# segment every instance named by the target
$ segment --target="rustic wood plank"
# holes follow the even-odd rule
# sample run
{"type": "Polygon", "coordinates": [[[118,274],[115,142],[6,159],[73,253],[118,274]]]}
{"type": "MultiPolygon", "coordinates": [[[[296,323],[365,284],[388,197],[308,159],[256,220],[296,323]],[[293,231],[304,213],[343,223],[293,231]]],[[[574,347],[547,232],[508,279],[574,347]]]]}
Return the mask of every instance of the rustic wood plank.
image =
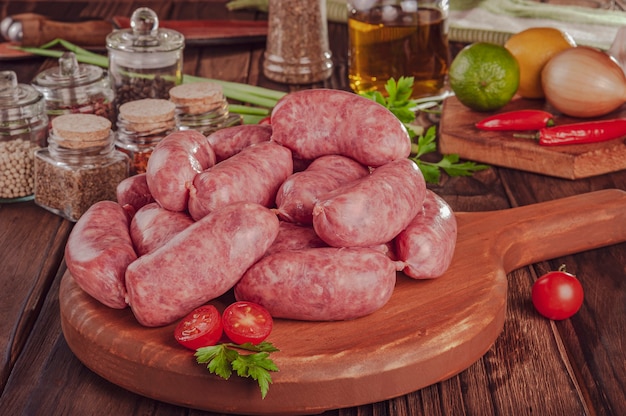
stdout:
{"type": "Polygon", "coordinates": [[[0,386],[4,386],[14,365],[31,333],[32,328],[41,310],[43,302],[49,294],[50,287],[63,256],[63,246],[71,228],[69,224],[58,217],[36,206],[32,202],[14,203],[0,206],[0,244],[0,275],[2,279],[2,291],[0,291],[0,305],[2,305],[3,318],[0,322],[0,351],[2,351],[2,360],[0,374],[0,386]],[[18,223],[23,224],[18,229],[13,226],[18,223]],[[31,253],[27,258],[23,253],[31,253]]]}

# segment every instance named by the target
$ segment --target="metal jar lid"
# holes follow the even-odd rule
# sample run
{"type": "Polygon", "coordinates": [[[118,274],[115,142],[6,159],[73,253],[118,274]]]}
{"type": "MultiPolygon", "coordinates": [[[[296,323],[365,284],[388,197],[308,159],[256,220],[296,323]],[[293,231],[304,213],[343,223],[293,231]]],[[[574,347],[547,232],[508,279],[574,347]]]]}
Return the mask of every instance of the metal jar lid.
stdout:
{"type": "Polygon", "coordinates": [[[120,64],[129,67],[156,67],[160,62],[164,65],[171,65],[179,59],[180,52],[184,47],[184,36],[175,30],[163,28],[159,28],[159,19],[154,11],[146,7],[141,7],[134,11],[130,20],[130,29],[115,30],[106,37],[106,45],[111,58],[121,60],[120,64]]]}

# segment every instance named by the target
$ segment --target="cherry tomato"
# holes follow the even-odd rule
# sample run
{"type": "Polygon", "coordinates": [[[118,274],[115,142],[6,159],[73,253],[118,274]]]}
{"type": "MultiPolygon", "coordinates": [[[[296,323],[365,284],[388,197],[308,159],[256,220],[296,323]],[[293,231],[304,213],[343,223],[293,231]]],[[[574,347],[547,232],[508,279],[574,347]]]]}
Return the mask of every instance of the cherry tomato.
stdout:
{"type": "Polygon", "coordinates": [[[180,344],[192,350],[196,350],[202,347],[215,345],[222,337],[223,331],[222,317],[216,307],[212,305],[204,305],[197,308],[191,312],[179,322],[174,331],[174,337],[180,344]]]}
{"type": "Polygon", "coordinates": [[[269,335],[273,326],[273,320],[269,312],[262,306],[252,302],[242,301],[238,301],[229,305],[223,312],[223,317],[224,333],[233,343],[242,344],[249,342],[256,345],[266,339],[269,335]]]}
{"type": "Polygon", "coordinates": [[[566,272],[564,266],[561,266],[558,271],[552,271],[540,277],[532,286],[532,302],[539,313],[549,319],[556,320],[561,320],[566,319],[574,315],[580,308],[583,302],[584,293],[582,286],[577,278],[573,275],[566,272]]]}

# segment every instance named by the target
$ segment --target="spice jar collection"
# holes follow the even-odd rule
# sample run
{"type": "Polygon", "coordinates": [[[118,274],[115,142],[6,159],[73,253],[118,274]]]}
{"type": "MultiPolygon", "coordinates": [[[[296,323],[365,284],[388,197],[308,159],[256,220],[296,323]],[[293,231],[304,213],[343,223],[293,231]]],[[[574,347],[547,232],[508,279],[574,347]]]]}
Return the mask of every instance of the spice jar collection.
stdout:
{"type": "Polygon", "coordinates": [[[78,64],[75,53],[67,52],[58,59],[58,66],[41,71],[30,84],[19,84],[13,71],[0,71],[0,203],[34,199],[36,204],[71,221],[76,221],[94,203],[100,200],[116,200],[116,186],[127,176],[145,172],[148,159],[157,143],[176,129],[196,129],[207,135],[214,130],[242,123],[240,115],[229,114],[229,105],[219,85],[198,82],[192,88],[182,86],[182,52],[184,45],[184,36],[172,29],[159,29],[157,16],[152,10],[143,7],[136,10],[131,17],[131,30],[115,30],[106,38],[109,61],[108,71],[92,65],[78,64]],[[170,101],[170,90],[177,86],[183,87],[174,96],[170,101]]]}

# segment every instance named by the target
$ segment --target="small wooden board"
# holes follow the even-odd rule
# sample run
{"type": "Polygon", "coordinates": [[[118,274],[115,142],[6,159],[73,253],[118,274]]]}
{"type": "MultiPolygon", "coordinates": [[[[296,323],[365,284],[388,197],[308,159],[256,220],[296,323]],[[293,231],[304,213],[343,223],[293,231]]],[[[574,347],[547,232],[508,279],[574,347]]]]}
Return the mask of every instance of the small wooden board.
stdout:
{"type": "MultiPolygon", "coordinates": [[[[445,99],[439,130],[439,151],[444,154],[457,154],[463,159],[573,180],[626,169],[626,136],[622,138],[600,143],[559,146],[542,146],[532,139],[513,137],[513,132],[488,132],[477,129],[475,123],[486,117],[497,113],[522,109],[542,109],[553,112],[557,125],[585,121],[560,115],[542,100],[531,100],[516,98],[497,112],[484,113],[473,111],[461,104],[457,98],[453,96],[445,99]]],[[[602,117],[606,119],[626,116],[626,108],[602,117]]]]}
{"type": "Polygon", "coordinates": [[[500,211],[475,213],[457,213],[459,232],[454,258],[448,271],[442,277],[426,281],[416,281],[400,274],[394,294],[388,304],[373,314],[356,320],[337,322],[307,322],[277,319],[269,339],[280,351],[272,355],[280,371],[272,374],[273,380],[268,395],[263,400],[255,381],[233,376],[227,381],[209,373],[205,367],[196,363],[192,352],[179,346],[173,338],[173,325],[159,328],[146,328],[139,325],[129,309],[115,310],[102,305],[82,291],[69,273],[64,274],[59,293],[62,328],[69,347],[86,366],[109,381],[136,393],[169,403],[216,412],[253,415],[291,415],[320,413],[324,411],[375,402],[406,394],[450,377],[466,369],[487,351],[501,332],[505,318],[507,295],[506,274],[514,269],[536,262],[590,249],[626,241],[626,192],[619,190],[605,190],[549,202],[500,211]]]}

